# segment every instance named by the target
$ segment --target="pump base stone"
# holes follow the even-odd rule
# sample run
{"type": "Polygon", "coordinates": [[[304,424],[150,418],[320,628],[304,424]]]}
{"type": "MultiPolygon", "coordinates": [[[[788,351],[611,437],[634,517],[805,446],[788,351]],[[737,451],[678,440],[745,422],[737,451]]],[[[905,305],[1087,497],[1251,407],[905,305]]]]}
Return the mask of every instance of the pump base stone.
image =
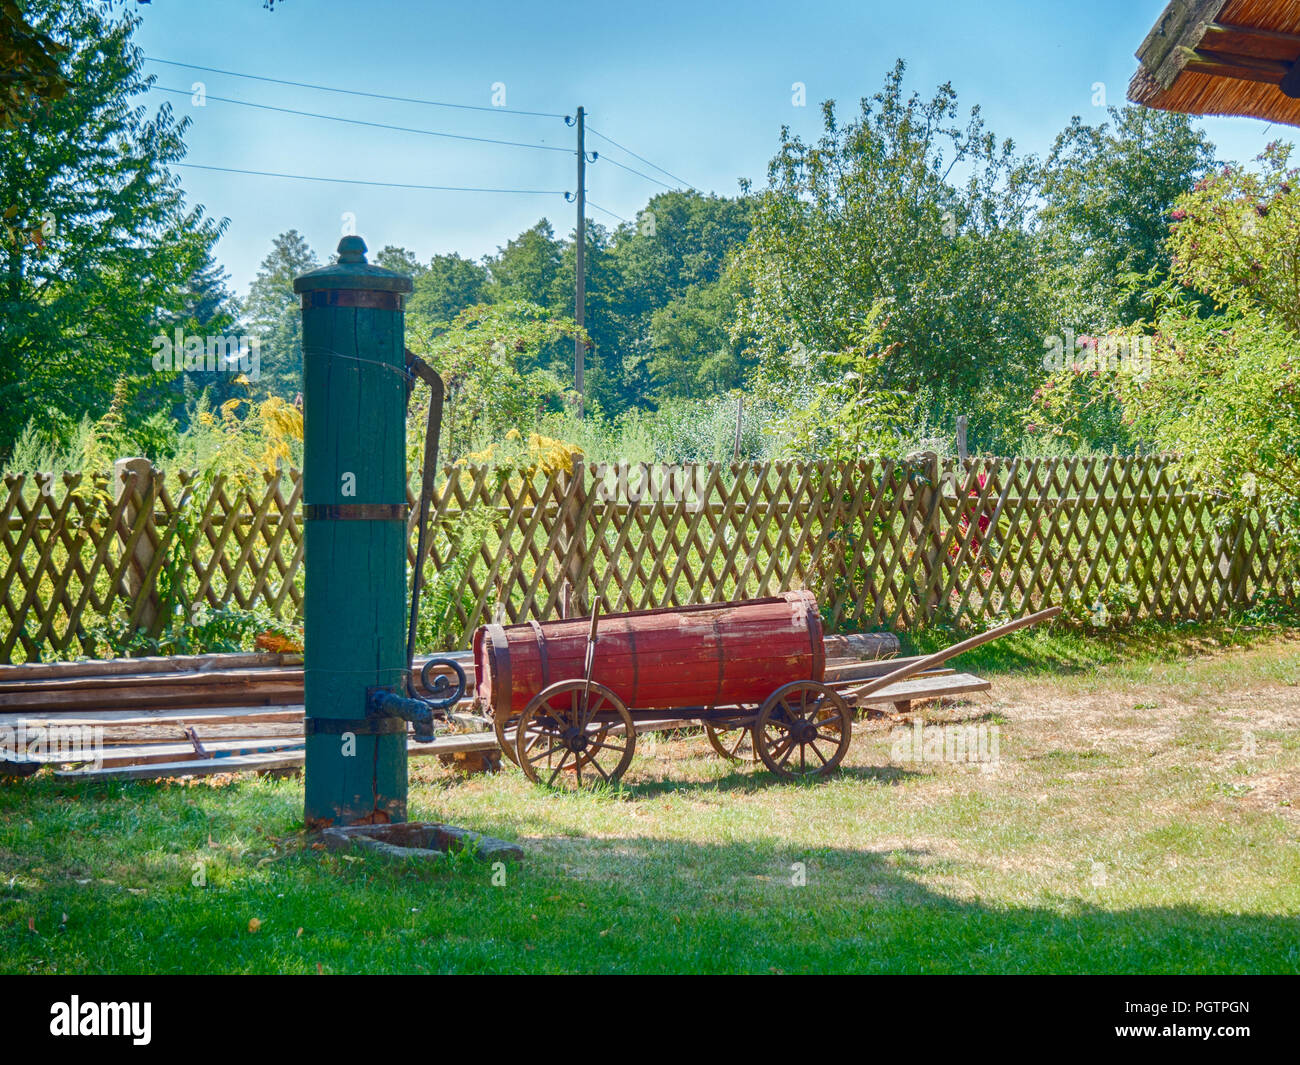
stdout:
{"type": "Polygon", "coordinates": [[[392,824],[360,825],[327,828],[321,832],[320,839],[329,851],[345,851],[357,848],[401,859],[439,859],[448,853],[470,849],[476,858],[486,861],[518,861],[524,858],[523,849],[515,844],[469,830],[438,823],[408,822],[392,824]]]}

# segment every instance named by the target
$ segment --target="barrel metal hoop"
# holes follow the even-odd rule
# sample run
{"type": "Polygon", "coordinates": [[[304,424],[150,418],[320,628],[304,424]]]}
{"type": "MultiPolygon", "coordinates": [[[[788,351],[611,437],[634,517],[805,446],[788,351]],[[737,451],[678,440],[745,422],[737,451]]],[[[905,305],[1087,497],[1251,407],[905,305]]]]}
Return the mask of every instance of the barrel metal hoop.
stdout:
{"type": "Polygon", "coordinates": [[[494,652],[488,658],[488,668],[496,667],[495,673],[492,677],[494,695],[493,700],[493,718],[499,713],[503,715],[502,720],[508,720],[513,711],[513,693],[510,655],[507,635],[504,626],[494,623],[486,626],[488,640],[494,652]],[[504,706],[499,705],[504,694],[504,706]]]}
{"type": "Polygon", "coordinates": [[[311,521],[407,521],[410,506],[404,502],[399,504],[303,504],[304,520],[311,521]]]}
{"type": "Polygon", "coordinates": [[[308,717],[304,719],[305,735],[341,735],[345,733],[351,733],[359,735],[381,735],[403,733],[407,730],[407,723],[403,718],[375,716],[355,719],[308,717]]]}
{"type": "Polygon", "coordinates": [[[543,688],[548,687],[550,683],[549,659],[546,644],[546,639],[539,623],[534,619],[529,619],[528,623],[531,627],[535,636],[539,654],[543,688]]]}
{"type": "Polygon", "coordinates": [[[302,309],[306,310],[316,308],[330,307],[361,308],[395,311],[401,311],[403,307],[403,297],[401,293],[379,290],[345,289],[322,289],[302,293],[302,309]]]}
{"type": "Polygon", "coordinates": [[[824,683],[825,675],[826,659],[823,628],[820,616],[815,608],[805,608],[805,620],[810,636],[812,656],[812,679],[824,683]]]}

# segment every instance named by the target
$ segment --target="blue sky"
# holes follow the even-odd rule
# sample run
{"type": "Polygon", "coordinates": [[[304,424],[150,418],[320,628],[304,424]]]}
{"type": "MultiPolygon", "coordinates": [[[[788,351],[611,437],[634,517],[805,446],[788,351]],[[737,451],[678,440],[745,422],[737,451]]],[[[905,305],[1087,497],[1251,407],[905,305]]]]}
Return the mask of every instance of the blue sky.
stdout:
{"type": "MultiPolygon", "coordinates": [[[[157,0],[144,7],[137,40],[148,56],[238,72],[386,94],[491,108],[494,83],[504,83],[507,108],[563,114],[585,106],[590,127],[704,191],[735,194],[739,177],[762,180],[783,123],[811,138],[820,128],[819,101],[836,98],[845,113],[877,88],[897,57],[908,61],[908,86],[925,94],[951,80],[963,109],[978,103],[991,130],[1040,155],[1074,113],[1099,122],[1093,85],[1104,83],[1108,103],[1121,104],[1136,61],[1132,56],[1165,0],[979,0],[914,0],[910,3],[676,0],[642,4],[492,1],[450,4],[404,0],[283,0],[270,13],[256,0],[157,0]],[[792,105],[793,83],[806,84],[807,107],[792,105]]],[[[296,227],[323,258],[334,248],[349,214],[372,249],[401,243],[424,259],[440,251],[481,257],[546,215],[560,234],[572,230],[574,209],[558,193],[576,186],[571,152],[526,149],[355,126],[218,102],[217,96],[414,128],[569,148],[574,136],[562,119],[391,102],[276,85],[150,62],[160,87],[186,92],[150,94],[192,118],[187,162],[218,167],[414,184],[555,190],[545,195],[424,191],[309,182],[181,169],[189,199],[231,222],[216,252],[242,295],[275,234],[296,227]],[[207,88],[207,106],[194,107],[188,93],[197,80],[207,88]]],[[[662,187],[610,164],[616,160],[672,185],[672,180],[593,135],[588,146],[603,156],[587,173],[591,202],[629,219],[662,187]]],[[[1222,158],[1251,159],[1269,140],[1292,132],[1246,118],[1205,121],[1222,158]]],[[[617,219],[592,207],[588,216],[613,225],[617,219]]]]}

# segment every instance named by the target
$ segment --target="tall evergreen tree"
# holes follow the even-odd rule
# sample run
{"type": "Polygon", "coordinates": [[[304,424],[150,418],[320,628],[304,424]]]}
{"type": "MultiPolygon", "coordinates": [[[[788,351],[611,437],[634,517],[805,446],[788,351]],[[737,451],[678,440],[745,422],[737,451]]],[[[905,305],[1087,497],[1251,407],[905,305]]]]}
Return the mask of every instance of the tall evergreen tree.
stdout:
{"type": "Polygon", "coordinates": [[[317,257],[304,238],[294,229],[274,237],[271,250],[262,262],[245,301],[245,312],[251,334],[261,339],[261,388],[267,393],[290,399],[301,391],[303,361],[300,304],[293,290],[294,278],[320,265],[317,257]]]}

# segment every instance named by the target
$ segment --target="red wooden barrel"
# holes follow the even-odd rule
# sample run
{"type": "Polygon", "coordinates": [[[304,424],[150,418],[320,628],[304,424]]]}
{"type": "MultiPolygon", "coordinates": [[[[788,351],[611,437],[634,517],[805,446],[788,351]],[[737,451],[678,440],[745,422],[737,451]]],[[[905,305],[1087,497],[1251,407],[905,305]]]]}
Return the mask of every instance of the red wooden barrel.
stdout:
{"type": "MultiPolygon", "coordinates": [[[[793,680],[823,680],[825,669],[823,629],[814,595],[804,590],[762,599],[606,615],[600,618],[592,678],[609,687],[632,709],[660,710],[758,704],[780,685],[793,680]]],[[[480,626],[473,638],[477,700],[505,717],[522,712],[528,701],[551,682],[583,677],[589,617],[553,622],[480,626]]]]}

